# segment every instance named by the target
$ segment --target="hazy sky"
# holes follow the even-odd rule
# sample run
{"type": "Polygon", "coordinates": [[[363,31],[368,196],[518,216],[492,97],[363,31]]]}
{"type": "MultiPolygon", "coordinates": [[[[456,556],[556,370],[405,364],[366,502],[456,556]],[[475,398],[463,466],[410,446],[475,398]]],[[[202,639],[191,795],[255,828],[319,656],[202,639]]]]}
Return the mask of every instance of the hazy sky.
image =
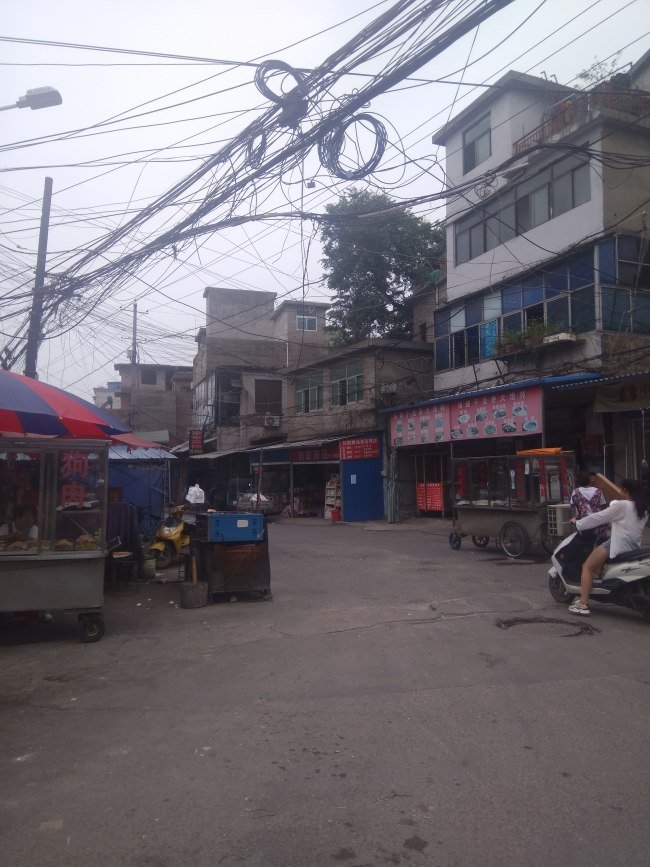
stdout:
{"type": "MultiPolygon", "coordinates": [[[[316,0],[309,4],[295,0],[241,0],[237,2],[189,0],[116,0],[102,6],[69,0],[50,3],[27,1],[4,5],[1,36],[224,60],[226,65],[1,41],[0,60],[4,69],[0,105],[11,104],[29,88],[50,84],[61,92],[64,104],[54,109],[3,111],[0,195],[3,312],[24,309],[33,279],[44,177],[53,177],[54,191],[48,248],[48,273],[61,273],[88,249],[196,169],[270,106],[253,84],[255,67],[240,64],[274,58],[311,70],[393,4],[356,0],[316,0]]],[[[175,250],[169,249],[115,287],[79,284],[75,315],[64,314],[39,352],[39,375],[44,380],[89,398],[93,388],[117,377],[113,364],[126,361],[131,341],[132,302],[138,299],[138,355],[141,362],[191,364],[196,330],[205,323],[203,291],[208,284],[275,291],[279,297],[328,297],[322,284],[317,233],[313,222],[283,218],[205,234],[175,250]]],[[[444,153],[431,143],[431,135],[452,116],[510,68],[575,84],[575,76],[595,61],[618,56],[618,67],[634,61],[650,48],[650,0],[517,0],[400,85],[364,109],[381,118],[388,130],[388,147],[377,172],[355,186],[369,186],[399,199],[440,190],[444,153]]],[[[321,210],[351,185],[331,177],[311,151],[300,167],[279,166],[271,182],[251,186],[218,215],[321,210]]],[[[127,236],[88,268],[92,269],[134,250],[190,212],[206,195],[218,172],[188,190],[186,198],[127,236]]],[[[369,79],[362,75],[343,77],[317,110],[325,112],[369,79]]],[[[401,49],[397,41],[391,51],[366,63],[360,71],[379,74],[401,49]]],[[[20,319],[4,318],[0,348],[10,342],[20,319]]],[[[431,220],[444,218],[444,203],[419,208],[417,212],[431,220]]],[[[453,0],[443,12],[451,15],[474,1],[453,0]]]]}

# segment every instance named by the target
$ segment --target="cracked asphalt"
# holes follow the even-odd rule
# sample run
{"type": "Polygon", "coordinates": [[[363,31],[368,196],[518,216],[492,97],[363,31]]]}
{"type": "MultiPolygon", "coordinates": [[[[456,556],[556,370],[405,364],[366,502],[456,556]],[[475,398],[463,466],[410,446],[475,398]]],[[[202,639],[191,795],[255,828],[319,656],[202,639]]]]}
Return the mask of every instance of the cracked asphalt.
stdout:
{"type": "Polygon", "coordinates": [[[650,690],[650,626],[631,612],[593,605],[593,634],[564,637],[533,621],[536,617],[575,622],[547,593],[545,559],[507,562],[492,546],[479,551],[466,540],[459,552],[448,548],[446,522],[416,522],[401,527],[341,525],[295,520],[270,525],[273,602],[253,598],[181,610],[175,584],[140,584],[137,595],[105,598],[106,636],[95,646],[78,643],[72,618],[57,616],[53,625],[0,624],[0,831],[2,863],[16,867],[87,867],[218,867],[384,867],[489,867],[493,865],[646,867],[650,848],[649,748],[650,690]],[[517,627],[498,628],[499,621],[515,621],[517,627]]]}

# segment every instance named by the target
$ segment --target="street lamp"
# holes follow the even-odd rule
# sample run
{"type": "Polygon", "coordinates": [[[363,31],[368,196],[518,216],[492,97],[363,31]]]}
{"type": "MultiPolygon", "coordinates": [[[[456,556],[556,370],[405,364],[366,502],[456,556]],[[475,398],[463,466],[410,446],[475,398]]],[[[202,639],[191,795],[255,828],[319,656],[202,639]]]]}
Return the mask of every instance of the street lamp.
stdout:
{"type": "Polygon", "coordinates": [[[25,95],[19,98],[16,103],[4,106],[0,106],[0,111],[9,110],[15,108],[24,108],[28,107],[34,110],[56,106],[62,104],[62,98],[59,92],[54,88],[46,86],[27,90],[25,95]]]}

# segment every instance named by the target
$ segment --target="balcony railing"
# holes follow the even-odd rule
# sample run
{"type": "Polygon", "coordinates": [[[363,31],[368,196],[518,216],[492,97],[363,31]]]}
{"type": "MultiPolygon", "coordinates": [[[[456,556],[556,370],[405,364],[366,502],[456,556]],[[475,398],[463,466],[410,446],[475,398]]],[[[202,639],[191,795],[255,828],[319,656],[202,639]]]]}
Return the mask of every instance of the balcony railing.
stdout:
{"type": "Polygon", "coordinates": [[[643,92],[630,90],[606,83],[599,90],[575,94],[554,105],[547,111],[544,122],[513,144],[513,154],[518,155],[549,140],[553,137],[560,134],[572,126],[584,123],[588,117],[603,109],[619,112],[639,118],[650,116],[650,94],[643,92]]]}

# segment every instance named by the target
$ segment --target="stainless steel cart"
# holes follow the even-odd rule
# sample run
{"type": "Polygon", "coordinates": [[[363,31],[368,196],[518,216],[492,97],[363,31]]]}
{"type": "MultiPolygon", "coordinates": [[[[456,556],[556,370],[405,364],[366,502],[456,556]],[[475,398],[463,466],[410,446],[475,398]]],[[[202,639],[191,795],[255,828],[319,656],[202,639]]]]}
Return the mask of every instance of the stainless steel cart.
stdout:
{"type": "Polygon", "coordinates": [[[455,550],[460,549],[463,536],[470,536],[475,547],[486,547],[492,537],[509,558],[524,557],[535,544],[551,552],[560,539],[562,521],[558,522],[557,506],[568,502],[574,483],[574,454],[567,452],[551,453],[551,450],[531,450],[517,455],[459,459],[452,461],[454,492],[453,528],[449,538],[450,547],[455,550]]]}
{"type": "Polygon", "coordinates": [[[0,526],[15,533],[0,535],[0,612],[49,611],[72,613],[78,617],[80,638],[86,642],[96,642],[105,634],[102,614],[105,560],[107,554],[106,511],[108,441],[0,438],[0,526]],[[13,517],[26,503],[37,515],[37,531],[18,532],[13,517]],[[10,541],[16,535],[24,537],[10,541]]]}

